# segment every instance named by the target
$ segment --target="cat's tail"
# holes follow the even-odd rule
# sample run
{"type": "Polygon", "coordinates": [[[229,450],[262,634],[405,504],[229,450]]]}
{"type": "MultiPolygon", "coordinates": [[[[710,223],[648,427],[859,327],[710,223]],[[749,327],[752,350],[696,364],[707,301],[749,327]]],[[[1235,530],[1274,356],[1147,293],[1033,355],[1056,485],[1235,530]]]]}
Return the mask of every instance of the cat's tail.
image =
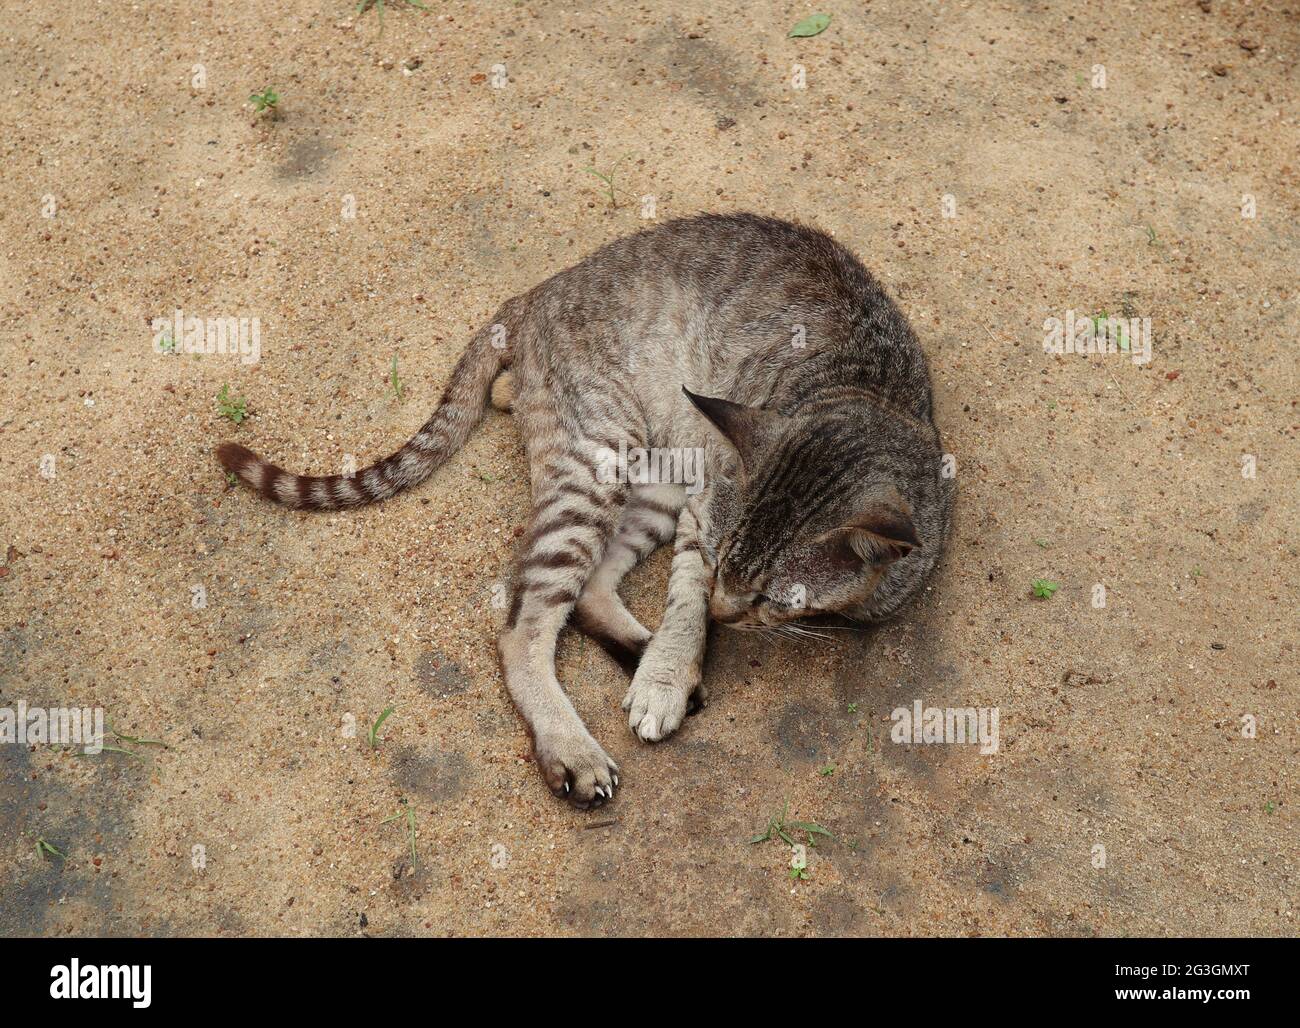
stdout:
{"type": "Polygon", "coordinates": [[[484,415],[493,380],[510,360],[502,324],[498,323],[477,332],[457,363],[436,410],[416,435],[392,455],[354,474],[314,477],[289,473],[236,443],[224,443],[215,452],[223,467],[273,502],[300,509],[333,510],[360,506],[383,500],[426,479],[462,446],[484,415]]]}

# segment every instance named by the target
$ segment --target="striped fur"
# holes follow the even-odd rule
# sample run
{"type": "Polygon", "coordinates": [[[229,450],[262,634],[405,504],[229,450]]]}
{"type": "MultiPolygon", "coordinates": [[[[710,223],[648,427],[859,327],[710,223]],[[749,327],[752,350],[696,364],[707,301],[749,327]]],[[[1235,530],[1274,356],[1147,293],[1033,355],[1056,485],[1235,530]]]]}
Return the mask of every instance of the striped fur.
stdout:
{"type": "Polygon", "coordinates": [[[298,509],[335,510],[371,504],[424,481],[462,446],[483,416],[492,383],[507,361],[507,348],[494,347],[491,330],[478,332],[460,359],[436,409],[416,435],[390,456],[352,475],[308,476],[287,472],[240,445],[226,442],[215,451],[221,464],[251,488],[273,502],[298,509]]]}
{"type": "Polygon", "coordinates": [[[232,443],[218,450],[222,464],[269,499],[298,508],[335,509],[373,502],[423,480],[462,445],[488,404],[512,410],[527,449],[534,508],[514,566],[512,598],[498,644],[505,683],[532,738],[536,761],[549,788],[579,807],[599,806],[614,796],[619,767],[586,729],[555,676],[556,637],[570,621],[590,633],[634,673],[623,703],[631,730],[647,743],[668,737],[704,694],[701,670],[709,618],[743,629],[795,633],[806,616],[828,612],[864,621],[891,616],[924,586],[945,546],[952,503],[952,481],[941,474],[942,448],[934,423],[927,361],[906,320],[881,287],[843,246],[816,230],[742,213],[677,221],[614,242],[503,306],[495,326],[475,335],[430,420],[400,451],[351,478],[291,475],[232,443]],[[617,595],[620,582],[633,567],[670,539],[675,541],[666,609],[654,633],[634,618],[617,595]],[[607,454],[657,450],[703,452],[703,479],[690,485],[608,474],[607,454]]]}

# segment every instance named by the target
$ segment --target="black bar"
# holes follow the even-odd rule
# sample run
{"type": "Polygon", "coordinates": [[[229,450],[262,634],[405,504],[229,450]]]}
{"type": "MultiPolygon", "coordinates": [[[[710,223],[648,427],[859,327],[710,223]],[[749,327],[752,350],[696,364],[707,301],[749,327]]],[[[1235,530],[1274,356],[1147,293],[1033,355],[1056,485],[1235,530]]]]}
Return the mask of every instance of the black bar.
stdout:
{"type": "Polygon", "coordinates": [[[452,1006],[473,999],[481,1017],[504,1016],[517,1006],[523,1013],[546,1015],[547,1006],[582,1003],[597,1017],[602,1004],[612,1001],[620,1010],[664,1003],[678,1008],[677,989],[692,991],[701,983],[738,1013],[748,1007],[808,1013],[860,1002],[863,1017],[895,1009],[908,1016],[947,1011],[1058,1010],[1068,1012],[1149,1008],[1228,1015],[1263,1000],[1271,1008],[1294,995],[1295,939],[1221,939],[613,940],[278,939],[31,939],[0,942],[9,1012],[100,1014],[110,1009],[131,1016],[294,1014],[398,1016],[413,1003],[439,996],[452,1006]],[[118,986],[119,998],[55,998],[51,992],[67,993],[75,966],[78,991],[118,986]],[[98,969],[137,967],[135,979],[98,969]]]}

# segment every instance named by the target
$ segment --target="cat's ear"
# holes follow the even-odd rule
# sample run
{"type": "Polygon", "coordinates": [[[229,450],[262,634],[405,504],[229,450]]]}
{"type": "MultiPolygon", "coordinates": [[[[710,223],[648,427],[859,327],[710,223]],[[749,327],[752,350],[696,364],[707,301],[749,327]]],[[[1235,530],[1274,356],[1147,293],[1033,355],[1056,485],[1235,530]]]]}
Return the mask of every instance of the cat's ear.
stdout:
{"type": "Polygon", "coordinates": [[[694,394],[683,385],[683,392],[694,405],[721,433],[737,451],[745,468],[752,468],[755,460],[769,444],[776,439],[786,419],[777,412],[749,406],[722,399],[694,394]]]}
{"type": "Polygon", "coordinates": [[[903,558],[922,545],[905,504],[900,500],[875,503],[849,524],[825,533],[816,540],[834,563],[847,567],[856,563],[882,567],[903,558]]]}

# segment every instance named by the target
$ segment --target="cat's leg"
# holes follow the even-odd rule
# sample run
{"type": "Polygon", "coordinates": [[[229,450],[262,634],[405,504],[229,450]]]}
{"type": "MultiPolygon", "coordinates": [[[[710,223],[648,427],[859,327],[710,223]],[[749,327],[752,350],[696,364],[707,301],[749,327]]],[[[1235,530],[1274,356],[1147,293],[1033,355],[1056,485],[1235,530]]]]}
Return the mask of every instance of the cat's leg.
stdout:
{"type": "Polygon", "coordinates": [[[616,534],[603,559],[587,582],[574,613],[574,624],[598,642],[632,675],[652,634],[627,609],[617,591],[624,576],[660,546],[672,539],[685,495],[683,487],[674,485],[635,486],[621,514],[616,534]]]}
{"type": "Polygon", "coordinates": [[[684,508],[679,516],[667,606],[661,625],[647,646],[622,705],[629,714],[629,726],[643,741],[652,742],[664,739],[679,727],[687,712],[693,694],[701,704],[706,696],[701,673],[707,633],[710,575],[702,557],[700,524],[689,508],[684,508]]]}
{"type": "Polygon", "coordinates": [[[590,461],[567,448],[558,426],[548,419],[523,425],[534,469],[534,504],[530,527],[516,570],[512,605],[499,645],[506,686],[533,739],[535,759],[551,791],[582,809],[612,799],[618,766],[592,737],[559,684],[554,667],[556,641],[595,566],[601,561],[618,521],[627,485],[597,483],[590,461]]]}

